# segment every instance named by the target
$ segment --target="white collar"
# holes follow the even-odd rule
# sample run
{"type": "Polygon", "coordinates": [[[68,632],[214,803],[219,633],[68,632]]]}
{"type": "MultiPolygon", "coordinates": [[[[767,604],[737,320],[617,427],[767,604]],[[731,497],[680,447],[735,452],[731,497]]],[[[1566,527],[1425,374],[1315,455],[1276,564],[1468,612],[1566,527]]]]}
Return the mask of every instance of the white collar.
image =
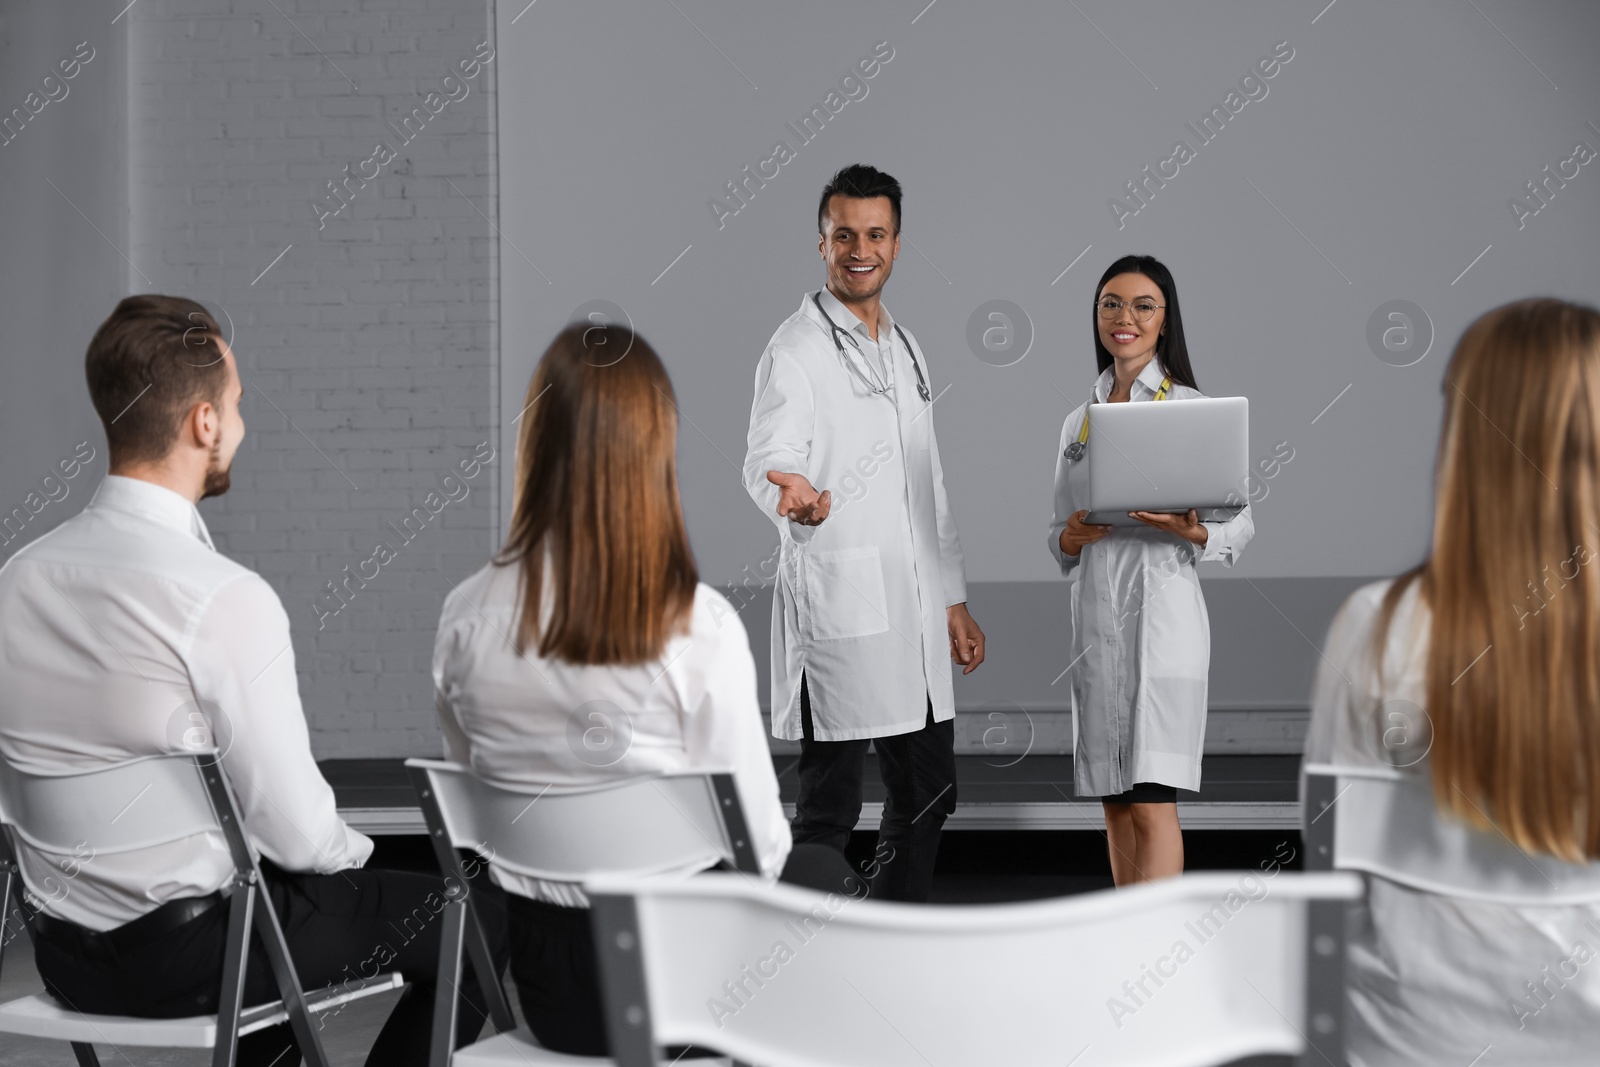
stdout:
{"type": "MultiPolygon", "coordinates": [[[[1167,376],[1167,372],[1162,368],[1159,357],[1152,357],[1134,380],[1136,384],[1143,384],[1152,397],[1159,388],[1162,379],[1167,376]]],[[[1105,369],[1097,378],[1094,389],[1096,402],[1106,403],[1115,382],[1115,364],[1105,369]]]]}
{"type": "MultiPolygon", "coordinates": [[[[824,286],[818,295],[825,312],[839,328],[851,332],[859,332],[864,339],[871,341],[865,323],[824,286]]],[[[888,310],[880,301],[879,310],[879,327],[878,336],[880,341],[893,332],[894,321],[888,310]]]]}
{"type": "Polygon", "coordinates": [[[193,503],[173,490],[142,479],[116,475],[106,475],[86,507],[104,507],[132,513],[194,537],[214,551],[215,547],[202,517],[193,503]]]}

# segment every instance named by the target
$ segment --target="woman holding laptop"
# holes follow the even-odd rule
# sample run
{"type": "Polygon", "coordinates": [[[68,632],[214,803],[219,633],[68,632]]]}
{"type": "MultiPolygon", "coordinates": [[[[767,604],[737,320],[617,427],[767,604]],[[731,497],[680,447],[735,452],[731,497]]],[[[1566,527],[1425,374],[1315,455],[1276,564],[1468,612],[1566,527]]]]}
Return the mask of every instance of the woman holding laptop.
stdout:
{"type": "Polygon", "coordinates": [[[1118,887],[1182,873],[1183,844],[1176,806],[1176,789],[1199,789],[1207,704],[1209,621],[1194,564],[1216,559],[1231,567],[1255,530],[1248,503],[1227,522],[1200,522],[1195,509],[1183,514],[1129,512],[1141,526],[1086,524],[1088,493],[1086,450],[1095,447],[1088,413],[1093,403],[1142,402],[1201,398],[1190,366],[1174,282],[1168,268],[1150,256],[1124,256],[1106,269],[1095,291],[1091,314],[1099,375],[1090,400],[1066,416],[1057,453],[1050,549],[1071,585],[1068,659],[1075,724],[1074,791],[1102,798],[1113,878],[1118,887]]]}

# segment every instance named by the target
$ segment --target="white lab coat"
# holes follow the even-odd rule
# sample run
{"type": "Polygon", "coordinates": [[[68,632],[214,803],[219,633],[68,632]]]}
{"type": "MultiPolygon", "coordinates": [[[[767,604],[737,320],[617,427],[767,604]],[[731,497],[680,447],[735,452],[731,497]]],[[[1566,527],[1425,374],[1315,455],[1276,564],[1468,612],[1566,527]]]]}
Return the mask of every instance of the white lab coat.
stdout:
{"type": "MultiPolygon", "coordinates": [[[[1075,734],[1074,787],[1081,796],[1104,796],[1125,792],[1137,782],[1154,782],[1189,790],[1199,789],[1206,720],[1209,661],[1209,618],[1194,564],[1217,559],[1231,567],[1255,530],[1249,504],[1228,522],[1205,522],[1209,536],[1204,548],[1152,527],[1117,527],[1073,557],[1060,551],[1059,535],[1073,513],[1088,506],[1088,460],[1069,461],[1062,453],[1079,436],[1088,403],[1067,415],[1056,455],[1054,510],[1049,536],[1050,551],[1070,580],[1070,632],[1063,660],[1068,663],[1075,734]]],[[[1153,357],[1132,384],[1130,402],[1152,401],[1165,372],[1153,357]]],[[[1115,368],[1107,368],[1095,382],[1096,402],[1106,402],[1114,382],[1115,368]]],[[[1166,402],[1203,397],[1199,391],[1173,382],[1166,402]]],[[[1087,448],[1097,447],[1092,431],[1087,448]]]]}
{"type": "MultiPolygon", "coordinates": [[[[835,741],[903,734],[924,727],[930,701],[935,722],[954,718],[954,703],[946,608],[966,600],[962,550],[946,496],[930,404],[918,394],[916,373],[886,308],[880,306],[877,343],[856,316],[824,288],[820,300],[841,331],[851,331],[875,367],[879,351],[889,359],[890,393],[876,394],[843,362],[810,295],[774,333],[757,366],[743,478],[747,490],[781,535],[771,631],[772,735],[793,741],[802,737],[799,697],[802,670],[806,676],[816,740],[835,741]],[[832,513],[819,527],[799,525],[776,512],[781,490],[766,479],[769,470],[804,474],[818,491],[832,490],[832,513]]],[[[915,337],[906,331],[925,375],[932,374],[915,337]]],[[[847,358],[861,359],[846,338],[839,337],[847,358]]]]}

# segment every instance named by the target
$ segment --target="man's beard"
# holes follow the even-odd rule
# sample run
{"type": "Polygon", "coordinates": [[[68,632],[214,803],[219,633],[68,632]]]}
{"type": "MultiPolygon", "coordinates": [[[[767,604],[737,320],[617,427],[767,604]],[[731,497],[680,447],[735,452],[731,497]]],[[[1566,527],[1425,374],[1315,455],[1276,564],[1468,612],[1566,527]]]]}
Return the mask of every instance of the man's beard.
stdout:
{"type": "Polygon", "coordinates": [[[201,499],[222,495],[227,492],[231,484],[231,464],[226,468],[220,462],[220,438],[211,450],[202,490],[201,499]]]}

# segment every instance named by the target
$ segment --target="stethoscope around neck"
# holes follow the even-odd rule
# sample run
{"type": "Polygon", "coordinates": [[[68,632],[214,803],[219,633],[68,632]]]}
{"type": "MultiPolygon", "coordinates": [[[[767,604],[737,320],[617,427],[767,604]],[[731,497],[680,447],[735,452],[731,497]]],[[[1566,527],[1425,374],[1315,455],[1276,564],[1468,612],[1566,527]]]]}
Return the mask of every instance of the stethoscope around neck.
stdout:
{"type": "MultiPolygon", "coordinates": [[[[883,383],[878,380],[876,371],[869,367],[865,370],[848,356],[840,339],[842,333],[856,350],[858,361],[864,365],[867,361],[859,343],[852,335],[837,326],[820,303],[820,292],[811,294],[813,301],[829,325],[836,349],[842,361],[853,370],[872,393],[887,395],[893,383],[883,383]],[[872,370],[872,376],[868,377],[867,370],[872,370]]],[[[893,328],[906,348],[916,374],[918,392],[923,401],[931,403],[931,394],[913,348],[897,322],[893,328]]]]}
{"type": "MultiPolygon", "coordinates": [[[[1083,458],[1090,433],[1089,413],[1093,405],[1098,402],[1097,396],[1091,393],[1091,398],[1085,412],[1078,438],[1067,446],[1063,454],[1070,463],[1074,463],[1083,458]]],[[[1164,376],[1152,399],[1158,401],[1167,399],[1172,382],[1170,376],[1164,376]]]]}

